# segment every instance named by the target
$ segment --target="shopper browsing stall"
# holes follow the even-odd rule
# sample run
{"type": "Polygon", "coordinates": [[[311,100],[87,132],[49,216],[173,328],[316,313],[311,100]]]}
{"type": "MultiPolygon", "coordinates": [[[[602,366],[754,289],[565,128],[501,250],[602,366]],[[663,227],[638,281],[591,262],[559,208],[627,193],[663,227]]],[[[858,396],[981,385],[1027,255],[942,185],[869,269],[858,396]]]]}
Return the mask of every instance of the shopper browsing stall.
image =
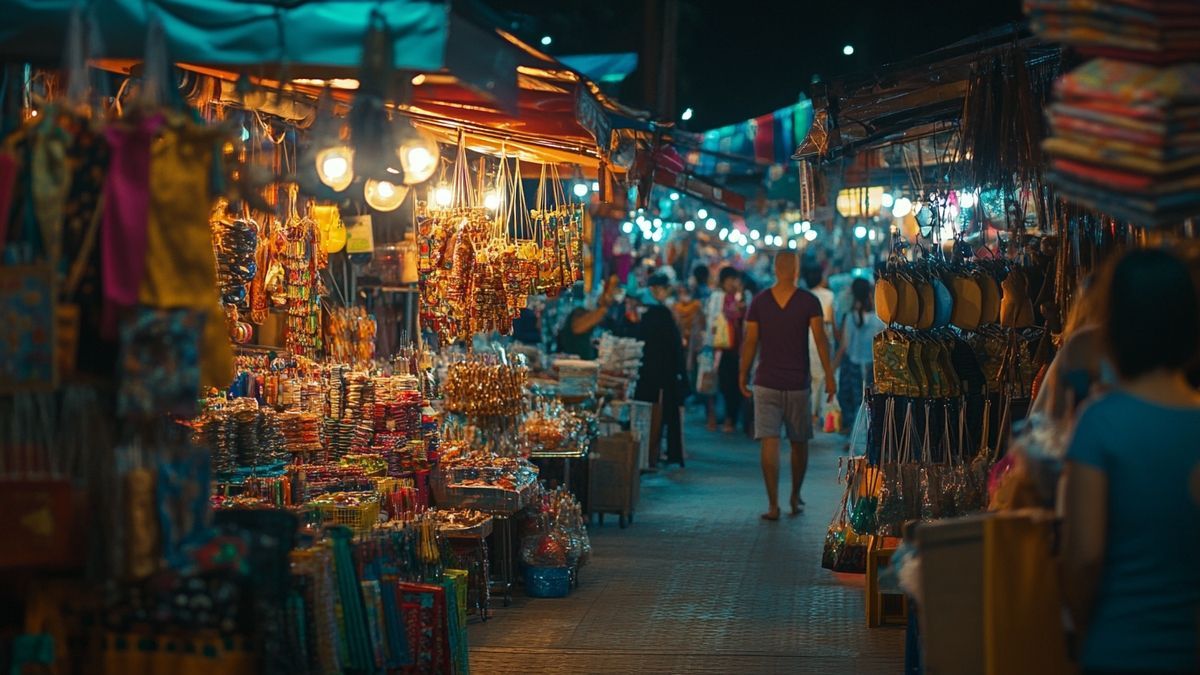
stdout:
{"type": "Polygon", "coordinates": [[[873,341],[875,336],[887,328],[875,313],[872,284],[867,279],[855,278],[851,285],[852,302],[850,311],[843,316],[839,332],[843,337],[832,366],[838,371],[838,400],[841,407],[843,424],[846,429],[853,429],[862,402],[864,389],[873,383],[873,341]]]}
{"type": "MultiPolygon", "coordinates": [[[[718,387],[724,402],[724,432],[731,433],[736,429],[743,401],[743,395],[738,383],[739,363],[739,348],[741,344],[744,318],[749,302],[749,294],[744,290],[741,272],[730,266],[720,269],[717,289],[710,296],[706,313],[709,326],[707,331],[708,343],[713,348],[718,371],[718,387]]],[[[710,425],[710,430],[715,430],[715,422],[710,425]]]]}
{"type": "Polygon", "coordinates": [[[670,310],[663,304],[671,292],[670,280],[664,275],[654,273],[648,281],[647,305],[641,319],[641,338],[645,343],[643,360],[635,395],[635,399],[655,404],[651,424],[649,459],[650,467],[656,467],[659,461],[660,446],[664,428],[667,436],[667,462],[684,465],[682,441],[681,409],[685,396],[684,348],[679,329],[670,310]]]}
{"type": "Polygon", "coordinates": [[[557,337],[557,351],[561,353],[572,354],[587,360],[594,360],[597,354],[593,339],[593,330],[603,322],[613,301],[613,292],[616,286],[616,280],[614,276],[608,280],[594,308],[578,307],[572,310],[557,337]]]}
{"type": "Polygon", "coordinates": [[[828,400],[832,401],[838,390],[832,371],[822,309],[817,298],[807,291],[797,288],[799,265],[795,253],[779,252],[774,262],[776,280],[774,285],[754,298],[747,315],[740,365],[739,382],[743,395],[754,398],[755,438],[761,441],[761,460],[769,507],[761,517],[766,520],[778,520],[780,512],[778,502],[779,447],[781,427],[786,430],[791,449],[792,480],[790,502],[792,515],[798,514],[805,505],[800,495],[808,460],[808,442],[813,433],[809,402],[811,381],[808,350],[803,348],[810,330],[815,337],[822,368],[826,377],[828,400]],[[752,396],[748,380],[750,366],[759,350],[760,341],[762,346],[752,396]]]}
{"type": "MultiPolygon", "coordinates": [[[[827,335],[833,329],[834,313],[834,295],[828,286],[825,272],[816,259],[807,259],[802,266],[802,272],[806,287],[820,302],[824,322],[827,335]]],[[[823,373],[819,372],[813,372],[812,399],[812,406],[814,418],[819,421],[822,417],[824,402],[821,395],[825,384],[823,373]]],[[[809,340],[809,357],[810,363],[819,358],[815,336],[810,333],[809,340]]]]}
{"type": "Polygon", "coordinates": [[[1200,663],[1200,586],[1196,577],[1196,561],[1200,556],[1200,455],[1195,442],[1200,436],[1200,397],[1187,380],[1187,369],[1195,363],[1200,335],[1200,306],[1193,277],[1182,261],[1166,251],[1138,251],[1127,254],[1114,268],[1103,326],[1103,343],[1119,374],[1119,386],[1091,403],[1081,414],[1067,456],[1062,577],[1068,606],[1082,641],[1081,664],[1086,672],[1193,672],[1200,663]]]}

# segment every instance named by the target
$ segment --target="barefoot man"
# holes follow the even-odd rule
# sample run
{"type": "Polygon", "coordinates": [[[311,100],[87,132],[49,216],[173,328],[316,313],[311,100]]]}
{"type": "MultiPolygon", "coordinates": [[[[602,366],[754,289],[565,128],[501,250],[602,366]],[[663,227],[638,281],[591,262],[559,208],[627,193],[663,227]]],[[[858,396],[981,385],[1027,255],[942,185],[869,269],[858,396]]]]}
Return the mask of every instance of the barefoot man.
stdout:
{"type": "Polygon", "coordinates": [[[776,280],[774,285],[754,298],[747,313],[741,358],[739,382],[744,396],[753,398],[755,436],[761,443],[761,463],[770,508],[761,518],[774,521],[779,519],[778,488],[780,457],[780,429],[785,428],[791,448],[792,486],[790,500],[791,514],[798,514],[804,506],[800,493],[808,461],[808,441],[813,436],[810,397],[809,333],[814,337],[825,378],[827,395],[831,402],[836,394],[836,382],[832,371],[821,303],[813,294],[798,288],[799,264],[795,252],[783,251],[777,254],[774,263],[776,280]],[[748,385],[748,374],[761,342],[762,347],[752,394],[748,385]]]}

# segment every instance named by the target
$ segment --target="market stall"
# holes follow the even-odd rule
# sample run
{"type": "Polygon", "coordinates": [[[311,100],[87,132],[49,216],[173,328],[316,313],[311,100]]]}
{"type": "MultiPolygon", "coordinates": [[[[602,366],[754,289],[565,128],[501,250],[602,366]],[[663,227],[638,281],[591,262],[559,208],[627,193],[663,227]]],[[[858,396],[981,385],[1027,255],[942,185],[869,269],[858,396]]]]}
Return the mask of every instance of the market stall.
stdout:
{"type": "MultiPolygon", "coordinates": [[[[1010,25],[873,73],[836,79],[818,86],[814,127],[796,154],[812,191],[811,212],[843,240],[843,249],[857,260],[874,245],[874,309],[887,327],[873,339],[873,375],[851,443],[861,453],[845,458],[845,490],[824,544],[824,566],[834,571],[866,574],[867,623],[906,622],[910,631],[909,660],[933,672],[1062,672],[1067,660],[1055,574],[1055,491],[1068,437],[1059,420],[1030,409],[1082,294],[1083,281],[1115,250],[1192,237],[1187,221],[1197,210],[1185,193],[1187,145],[1170,136],[1189,100],[1184,83],[1189,52],[1066,27],[1088,24],[1094,8],[1109,20],[1127,10],[1123,3],[1102,3],[1085,12],[1054,2],[1028,2],[1036,35],[1010,25]],[[1099,58],[1064,74],[1075,54],[1047,41],[1058,39],[1087,55],[1120,53],[1138,64],[1099,58]],[[1131,133],[1151,146],[1143,152],[1131,148],[1131,133]],[[1115,111],[1136,112],[1137,122],[1116,119],[1115,111]],[[1038,654],[1022,651],[1036,642],[1038,654]]],[[[1162,28],[1164,17],[1146,11],[1137,21],[1162,28]]]]}
{"type": "MultiPolygon", "coordinates": [[[[187,3],[115,4],[103,16],[70,12],[70,7],[21,6],[0,34],[0,54],[43,62],[65,50],[63,71],[8,65],[35,75],[5,79],[5,143],[0,155],[0,261],[4,345],[0,349],[0,483],[17,529],[0,550],[0,566],[12,572],[14,652],[32,664],[110,673],[163,669],[240,672],[467,672],[467,616],[488,619],[494,589],[509,597],[521,565],[528,595],[558,597],[570,593],[590,552],[576,485],[546,488],[529,456],[585,458],[596,436],[598,366],[560,364],[553,393],[532,389],[525,361],[473,345],[479,335],[506,335],[531,296],[557,295],[584,279],[590,253],[582,202],[568,190],[583,174],[611,182],[612,119],[636,119],[581,76],[509,36],[442,7],[418,3],[383,9],[341,5],[321,26],[326,5],[202,7],[187,3]],[[302,37],[323,45],[301,57],[280,46],[302,37]],[[33,45],[23,38],[39,25],[51,39],[33,45]],[[275,24],[270,39],[240,18],[275,24]],[[68,660],[85,653],[98,670],[68,660]]],[[[628,389],[626,364],[604,375],[607,386],[628,389]]]]}

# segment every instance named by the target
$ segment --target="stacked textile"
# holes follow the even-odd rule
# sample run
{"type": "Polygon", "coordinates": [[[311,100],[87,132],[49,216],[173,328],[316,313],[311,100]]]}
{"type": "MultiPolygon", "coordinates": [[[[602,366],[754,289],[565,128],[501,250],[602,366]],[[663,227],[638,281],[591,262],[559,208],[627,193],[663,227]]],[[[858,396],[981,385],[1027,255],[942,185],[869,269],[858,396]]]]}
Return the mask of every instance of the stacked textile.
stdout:
{"type": "Polygon", "coordinates": [[[1200,64],[1183,64],[1162,68],[1108,59],[1092,60],[1056,82],[1056,101],[1047,108],[1052,134],[1042,145],[1052,164],[1049,179],[1064,197],[1134,224],[1150,226],[1176,223],[1200,213],[1200,64]]]}
{"type": "Polygon", "coordinates": [[[1161,65],[1200,60],[1200,4],[1194,0],[1025,0],[1025,6],[1033,31],[1048,41],[1069,44],[1088,56],[1108,57],[1161,65]]]}

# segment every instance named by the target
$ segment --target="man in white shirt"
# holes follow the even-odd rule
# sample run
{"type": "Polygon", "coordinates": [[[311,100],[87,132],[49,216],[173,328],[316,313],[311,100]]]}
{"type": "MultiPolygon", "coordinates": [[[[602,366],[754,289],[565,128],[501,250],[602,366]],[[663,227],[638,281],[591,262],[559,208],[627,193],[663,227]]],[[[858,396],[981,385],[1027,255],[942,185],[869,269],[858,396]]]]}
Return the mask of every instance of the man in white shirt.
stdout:
{"type": "MultiPolygon", "coordinates": [[[[826,335],[832,335],[834,323],[834,292],[828,288],[824,271],[816,260],[805,260],[803,275],[807,288],[820,302],[824,319],[826,335]]],[[[812,413],[816,422],[816,428],[821,429],[825,402],[825,386],[824,373],[814,368],[812,375],[811,394],[810,398],[813,408],[812,413]]],[[[811,331],[809,337],[810,363],[818,363],[818,353],[815,339],[811,331]]],[[[827,344],[831,354],[833,348],[827,344]]]]}

